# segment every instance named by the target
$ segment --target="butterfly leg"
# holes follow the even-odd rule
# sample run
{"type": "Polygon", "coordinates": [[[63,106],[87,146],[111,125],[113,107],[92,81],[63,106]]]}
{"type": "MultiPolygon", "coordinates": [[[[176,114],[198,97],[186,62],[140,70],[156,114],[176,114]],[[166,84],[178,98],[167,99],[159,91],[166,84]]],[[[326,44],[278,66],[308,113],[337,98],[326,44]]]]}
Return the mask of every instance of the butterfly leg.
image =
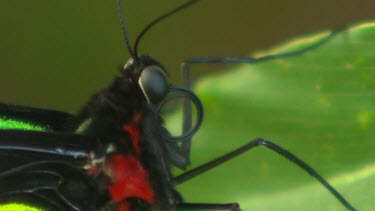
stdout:
{"type": "Polygon", "coordinates": [[[260,146],[264,146],[282,156],[295,164],[316,179],[342,203],[343,206],[352,211],[356,210],[338,191],[334,188],[319,174],[311,167],[303,161],[285,149],[269,141],[265,140],[261,138],[256,139],[251,141],[243,146],[238,148],[235,150],[202,165],[198,167],[184,173],[176,177],[172,181],[173,185],[177,185],[182,183],[204,173],[205,172],[222,164],[256,147],[260,146]]]}
{"type": "MultiPolygon", "coordinates": [[[[186,61],[181,64],[182,69],[183,87],[184,89],[189,90],[191,89],[190,76],[191,66],[199,64],[240,64],[238,63],[254,64],[258,62],[271,59],[267,57],[265,58],[236,57],[203,57],[191,59],[186,61]]],[[[193,128],[192,111],[191,104],[190,100],[186,100],[183,105],[183,118],[182,129],[184,135],[193,128]]],[[[183,157],[185,162],[180,165],[181,166],[186,167],[190,162],[191,139],[189,138],[182,141],[179,150],[179,154],[183,157]]]]}
{"type": "MultiPolygon", "coordinates": [[[[339,33],[346,29],[346,27],[343,27],[336,30],[331,31],[331,33],[324,38],[320,40],[320,41],[302,48],[281,53],[275,54],[270,54],[259,57],[254,58],[250,57],[242,57],[220,56],[216,56],[202,57],[190,59],[185,61],[181,64],[183,84],[183,87],[188,90],[191,88],[190,77],[191,65],[208,64],[255,64],[263,62],[268,61],[274,60],[282,58],[298,56],[310,51],[319,47],[334,37],[339,33]]],[[[186,101],[183,108],[183,130],[185,134],[188,131],[192,128],[191,107],[190,102],[186,101]]],[[[182,143],[181,151],[187,159],[189,159],[191,144],[191,138],[182,143]]]]}
{"type": "MultiPolygon", "coordinates": [[[[186,61],[181,64],[183,84],[183,88],[190,90],[191,87],[190,78],[191,65],[208,64],[252,64],[277,58],[281,56],[289,56],[294,55],[301,52],[294,52],[287,55],[280,55],[276,56],[272,55],[259,58],[243,57],[206,57],[194,58],[186,61]]],[[[190,101],[186,100],[183,106],[183,122],[182,129],[183,133],[187,133],[193,127],[192,120],[192,110],[190,101]]],[[[190,163],[190,160],[191,138],[182,141],[180,152],[187,161],[185,166],[190,163]]]]}

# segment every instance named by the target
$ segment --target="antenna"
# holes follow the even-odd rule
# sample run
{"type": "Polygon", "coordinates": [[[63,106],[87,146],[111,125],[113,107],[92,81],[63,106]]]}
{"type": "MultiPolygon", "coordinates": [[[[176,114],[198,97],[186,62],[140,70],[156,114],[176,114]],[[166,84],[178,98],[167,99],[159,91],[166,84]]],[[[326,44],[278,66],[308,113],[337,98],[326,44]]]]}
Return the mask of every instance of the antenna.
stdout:
{"type": "MultiPolygon", "coordinates": [[[[134,47],[134,54],[137,58],[137,51],[140,39],[144,36],[144,34],[150,30],[151,28],[164,19],[174,14],[179,11],[184,9],[189,6],[199,1],[197,0],[190,0],[190,1],[186,3],[181,5],[159,17],[147,25],[139,34],[136,39],[134,47]]],[[[117,0],[119,1],[121,0],[117,0]]]]}
{"type": "Polygon", "coordinates": [[[136,54],[132,48],[130,42],[126,29],[125,20],[122,7],[122,0],[117,0],[118,5],[118,9],[120,21],[120,23],[123,34],[128,50],[130,54],[133,59],[137,60],[138,58],[136,54]]]}

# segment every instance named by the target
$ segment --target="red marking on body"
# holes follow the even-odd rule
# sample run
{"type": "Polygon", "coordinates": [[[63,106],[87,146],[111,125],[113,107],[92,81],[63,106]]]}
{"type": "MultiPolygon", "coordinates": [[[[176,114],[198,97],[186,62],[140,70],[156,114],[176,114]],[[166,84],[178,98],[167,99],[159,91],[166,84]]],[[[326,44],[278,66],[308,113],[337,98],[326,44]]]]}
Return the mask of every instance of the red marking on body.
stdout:
{"type": "Polygon", "coordinates": [[[140,154],[140,148],[139,144],[140,142],[140,130],[139,126],[135,123],[128,123],[123,125],[123,130],[129,134],[132,141],[133,147],[133,149],[135,153],[135,155],[139,156],[140,154]]]}
{"type": "MultiPolygon", "coordinates": [[[[142,166],[140,162],[132,155],[116,154],[110,156],[106,162],[106,173],[112,180],[109,186],[109,193],[112,199],[116,202],[123,202],[128,198],[138,198],[143,200],[151,204],[155,203],[154,202],[154,193],[149,182],[148,173],[142,166]]],[[[125,211],[127,210],[124,208],[125,211]]]]}
{"type": "Polygon", "coordinates": [[[138,124],[142,118],[142,114],[140,111],[136,111],[133,116],[133,118],[132,122],[128,123],[125,123],[123,126],[123,130],[129,134],[132,141],[133,147],[133,149],[136,155],[139,156],[140,154],[140,145],[139,147],[141,131],[140,130],[139,124],[138,124]]]}

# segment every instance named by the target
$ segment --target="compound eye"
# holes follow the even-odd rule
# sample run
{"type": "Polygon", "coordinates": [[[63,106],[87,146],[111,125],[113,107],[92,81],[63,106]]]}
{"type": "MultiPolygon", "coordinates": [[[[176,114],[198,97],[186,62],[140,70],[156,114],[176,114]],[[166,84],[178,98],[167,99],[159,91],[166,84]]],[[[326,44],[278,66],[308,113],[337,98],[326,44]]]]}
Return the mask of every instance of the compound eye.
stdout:
{"type": "Polygon", "coordinates": [[[159,104],[167,95],[169,91],[169,86],[166,74],[165,73],[160,67],[156,66],[152,65],[154,66],[148,66],[144,68],[139,78],[138,83],[145,97],[149,103],[154,104],[159,104]]]}

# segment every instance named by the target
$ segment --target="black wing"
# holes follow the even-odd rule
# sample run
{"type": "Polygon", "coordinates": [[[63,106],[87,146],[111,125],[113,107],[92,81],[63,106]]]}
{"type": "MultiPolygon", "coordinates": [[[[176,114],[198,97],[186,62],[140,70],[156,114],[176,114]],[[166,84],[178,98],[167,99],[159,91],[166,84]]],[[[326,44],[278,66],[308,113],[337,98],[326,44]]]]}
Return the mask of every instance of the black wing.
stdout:
{"type": "Polygon", "coordinates": [[[75,116],[68,113],[59,111],[44,109],[30,107],[17,105],[8,104],[0,103],[0,119],[19,121],[28,123],[34,125],[39,125],[43,127],[47,128],[52,131],[63,131],[65,127],[67,122],[73,122],[76,120],[75,116]]]}
{"type": "Polygon", "coordinates": [[[82,135],[65,133],[50,133],[34,131],[12,130],[0,130],[0,204],[15,203],[20,203],[38,207],[44,210],[95,210],[101,194],[93,179],[84,172],[83,167],[87,162],[92,154],[100,154],[101,147],[97,138],[82,135]]]}

